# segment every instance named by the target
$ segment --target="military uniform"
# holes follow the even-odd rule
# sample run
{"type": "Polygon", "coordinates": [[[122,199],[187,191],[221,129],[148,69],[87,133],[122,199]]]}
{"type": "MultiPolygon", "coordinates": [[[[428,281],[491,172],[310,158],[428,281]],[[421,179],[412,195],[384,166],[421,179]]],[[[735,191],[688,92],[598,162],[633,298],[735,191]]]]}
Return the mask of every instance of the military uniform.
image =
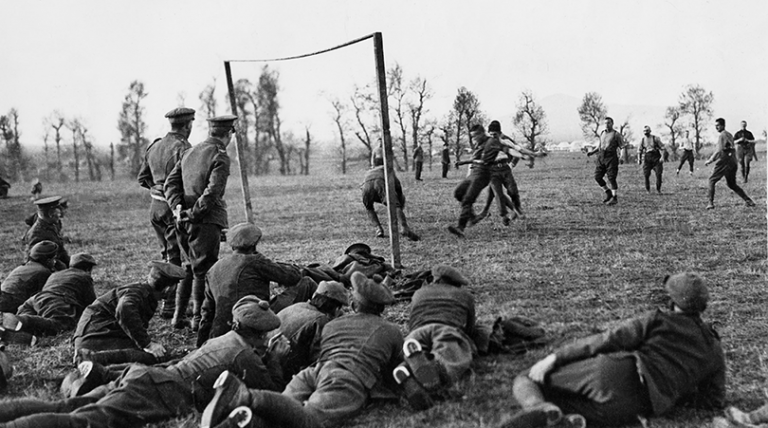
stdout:
{"type": "Polygon", "coordinates": [[[281,321],[280,333],[289,340],[291,348],[290,352],[283,362],[283,373],[288,379],[301,370],[311,365],[319,357],[321,333],[326,324],[330,321],[330,317],[308,302],[300,302],[286,308],[277,314],[281,321]]]}
{"type": "MultiPolygon", "coordinates": [[[[55,243],[58,247],[56,259],[60,262],[57,268],[59,270],[68,267],[70,262],[70,256],[64,246],[64,242],[61,230],[62,225],[60,220],[56,220],[44,218],[39,214],[31,227],[27,232],[22,239],[27,246],[27,252],[29,253],[33,246],[42,241],[46,240],[55,243]]],[[[36,200],[35,203],[38,207],[38,210],[52,209],[58,207],[62,197],[55,196],[36,200]]]]}
{"type": "Polygon", "coordinates": [[[734,136],[734,140],[745,139],[736,144],[736,155],[742,174],[745,183],[748,182],[748,177],[750,170],[750,164],[754,156],[757,161],[755,150],[755,142],[750,143],[747,140],[751,141],[755,139],[752,133],[745,129],[740,129],[734,136]]]}
{"type": "Polygon", "coordinates": [[[138,175],[138,180],[140,185],[150,190],[150,195],[152,199],[150,207],[150,221],[161,245],[163,259],[177,265],[181,265],[181,254],[176,235],[175,223],[171,209],[165,199],[163,188],[166,179],[177,163],[181,160],[183,153],[192,147],[185,136],[179,133],[171,131],[161,139],[157,140],[148,147],[145,154],[143,163],[138,175]]]}
{"type": "Polygon", "coordinates": [[[59,427],[86,426],[94,428],[129,428],[189,415],[196,407],[199,411],[213,398],[213,384],[221,372],[229,371],[242,378],[248,387],[270,390],[281,390],[282,380],[279,365],[267,356],[263,358],[235,331],[211,340],[202,347],[166,369],[135,364],[128,367],[117,380],[96,389],[85,396],[54,403],[24,401],[21,405],[11,406],[19,409],[9,416],[9,410],[0,410],[4,420],[13,420],[14,427],[59,427]],[[40,413],[47,404],[49,413],[40,413]]]}
{"type": "MultiPolygon", "coordinates": [[[[79,321],[73,338],[76,355],[82,349],[94,351],[129,349],[145,354],[140,361],[156,362],[153,355],[143,351],[151,342],[148,332],[149,322],[156,310],[158,303],[151,285],[146,282],[138,282],[113,288],[101,296],[85,309],[79,321]]],[[[125,362],[129,361],[112,361],[112,363],[125,362]]]]}
{"type": "MultiPolygon", "coordinates": [[[[206,420],[205,414],[227,415],[230,409],[243,405],[250,407],[255,415],[261,417],[269,424],[289,428],[335,426],[363,409],[369,399],[370,392],[402,358],[402,336],[397,325],[384,320],[381,316],[367,313],[357,313],[337,318],[327,323],[322,333],[320,358],[316,364],[305,369],[295,376],[281,394],[245,389],[236,381],[224,383],[217,394],[219,398],[211,401],[204,414],[203,424],[216,425],[219,420],[206,420]]],[[[367,279],[361,272],[352,275],[353,297],[360,303],[384,305],[394,302],[392,292],[383,285],[367,279]]]]}
{"type": "MultiPolygon", "coordinates": [[[[374,208],[375,203],[387,205],[388,201],[386,193],[386,184],[384,166],[380,165],[372,168],[367,171],[361,186],[362,192],[362,201],[370,220],[377,229],[377,236],[383,237],[384,233],[381,224],[374,208]]],[[[396,214],[402,230],[402,234],[412,240],[419,240],[418,235],[411,231],[403,211],[405,204],[405,198],[399,178],[394,177],[395,188],[396,214]]]]}
{"type": "Polygon", "coordinates": [[[33,260],[29,260],[23,265],[17,267],[7,276],[0,286],[0,312],[6,312],[15,313],[24,302],[41,290],[52,273],[51,268],[33,260]]]}
{"type": "Polygon", "coordinates": [[[447,174],[450,167],[450,151],[447,145],[444,145],[441,151],[442,176],[442,178],[447,178],[447,174]]]}
{"type": "Polygon", "coordinates": [[[231,329],[230,324],[233,305],[241,298],[248,295],[252,295],[269,302],[270,296],[270,281],[275,282],[281,285],[289,287],[295,286],[302,278],[300,270],[292,265],[273,262],[258,252],[254,254],[245,254],[235,253],[216,262],[208,272],[205,291],[205,298],[201,312],[202,316],[198,344],[203,343],[205,339],[219,336],[231,329]]]}
{"type": "Polygon", "coordinates": [[[651,171],[655,171],[656,181],[656,189],[658,193],[661,193],[662,178],[663,170],[662,152],[666,151],[659,137],[649,134],[642,138],[639,149],[642,156],[644,152],[643,163],[643,171],[646,191],[650,192],[650,179],[651,171]]]}
{"type": "Polygon", "coordinates": [[[610,131],[603,130],[600,135],[600,139],[598,149],[598,155],[595,161],[595,167],[594,178],[600,187],[606,187],[606,182],[604,178],[607,174],[608,182],[614,192],[612,198],[605,201],[616,200],[615,191],[619,188],[616,181],[619,167],[619,151],[624,148],[625,144],[622,136],[616,129],[610,131]]]}
{"type": "Polygon", "coordinates": [[[715,167],[709,179],[709,207],[714,207],[715,186],[718,181],[725,177],[727,186],[746,202],[749,205],[754,204],[741,187],[736,182],[737,163],[734,152],[734,140],[732,135],[727,131],[723,129],[718,138],[717,150],[713,155],[716,159],[715,167]]]}
{"type": "Polygon", "coordinates": [[[90,273],[76,267],[72,267],[62,271],[54,273],[49,277],[41,291],[24,302],[18,309],[17,315],[22,324],[22,331],[26,331],[36,335],[54,335],[75,327],[84,309],[96,299],[93,282],[90,273]]]}
{"type": "Polygon", "coordinates": [[[420,181],[422,180],[421,177],[423,166],[424,157],[423,148],[419,144],[414,150],[413,158],[414,162],[415,180],[420,181]]]}
{"type": "MultiPolygon", "coordinates": [[[[187,253],[194,277],[192,286],[193,312],[193,330],[199,320],[200,308],[203,302],[205,286],[205,275],[218,258],[221,230],[228,227],[226,204],[224,197],[227,181],[230,171],[230,159],[226,150],[226,144],[216,137],[209,138],[185,152],[182,158],[176,165],[166,179],[164,187],[164,193],[169,206],[173,209],[179,205],[185,211],[187,218],[183,225],[185,236],[180,239],[180,244],[187,253]]],[[[186,307],[189,291],[180,286],[178,290],[176,308],[186,307]]],[[[231,129],[236,116],[209,119],[213,130],[218,122],[225,123],[231,129]]]]}

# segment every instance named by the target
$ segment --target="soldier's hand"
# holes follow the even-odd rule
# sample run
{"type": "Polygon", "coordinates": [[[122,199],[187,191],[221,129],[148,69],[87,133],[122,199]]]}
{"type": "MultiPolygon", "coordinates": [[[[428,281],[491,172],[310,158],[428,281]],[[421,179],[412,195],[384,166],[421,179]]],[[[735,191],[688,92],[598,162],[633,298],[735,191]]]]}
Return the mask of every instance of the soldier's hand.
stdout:
{"type": "Polygon", "coordinates": [[[279,360],[283,360],[287,356],[290,351],[290,342],[283,334],[278,334],[269,339],[267,351],[272,358],[276,358],[279,360]]]}
{"type": "Polygon", "coordinates": [[[166,351],[163,345],[159,343],[155,342],[151,342],[144,350],[144,351],[149,353],[159,359],[165,356],[166,351]]]}
{"type": "Polygon", "coordinates": [[[532,380],[538,383],[543,383],[546,376],[555,366],[556,358],[555,354],[551,354],[534,364],[531,368],[529,372],[528,377],[532,380]]]}

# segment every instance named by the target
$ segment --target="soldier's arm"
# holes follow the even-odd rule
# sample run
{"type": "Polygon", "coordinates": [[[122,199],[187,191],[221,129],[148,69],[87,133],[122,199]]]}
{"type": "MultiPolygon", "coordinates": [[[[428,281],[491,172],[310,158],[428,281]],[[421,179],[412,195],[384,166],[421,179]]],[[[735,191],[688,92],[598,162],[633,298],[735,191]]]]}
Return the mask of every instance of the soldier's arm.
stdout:
{"type": "Polygon", "coordinates": [[[146,155],[145,153],[137,178],[138,182],[140,186],[149,189],[154,185],[154,182],[152,174],[148,164],[146,155]]]}
{"type": "Polygon", "coordinates": [[[164,182],[164,193],[169,206],[173,210],[177,205],[181,205],[184,209],[183,188],[183,183],[181,173],[181,160],[179,160],[174,167],[164,182]]]}
{"type": "Polygon", "coordinates": [[[151,343],[147,330],[147,326],[141,316],[141,307],[146,305],[145,297],[140,293],[133,290],[128,290],[124,295],[119,298],[115,313],[116,320],[125,334],[133,340],[140,349],[146,348],[151,343]]]}
{"type": "Polygon", "coordinates": [[[628,351],[634,350],[643,343],[647,330],[650,318],[637,318],[625,322],[621,325],[614,329],[601,334],[592,335],[578,340],[573,343],[563,346],[555,352],[556,358],[556,363],[559,365],[592,357],[598,354],[614,352],[623,350],[628,351]]]}
{"type": "Polygon", "coordinates": [[[298,266],[290,264],[274,262],[265,258],[259,261],[256,267],[260,276],[270,281],[276,282],[281,285],[290,287],[295,285],[302,279],[301,270],[298,266]]]}
{"type": "Polygon", "coordinates": [[[214,205],[221,204],[230,170],[230,162],[229,158],[224,150],[220,150],[214,157],[212,166],[208,181],[208,185],[191,209],[190,217],[193,221],[197,218],[204,216],[214,205]]]}
{"type": "Polygon", "coordinates": [[[240,352],[235,358],[234,364],[237,368],[232,372],[236,372],[238,375],[249,388],[262,389],[279,392],[283,390],[285,386],[282,369],[280,362],[277,358],[271,358],[267,353],[262,359],[253,351],[249,350],[240,352]]]}

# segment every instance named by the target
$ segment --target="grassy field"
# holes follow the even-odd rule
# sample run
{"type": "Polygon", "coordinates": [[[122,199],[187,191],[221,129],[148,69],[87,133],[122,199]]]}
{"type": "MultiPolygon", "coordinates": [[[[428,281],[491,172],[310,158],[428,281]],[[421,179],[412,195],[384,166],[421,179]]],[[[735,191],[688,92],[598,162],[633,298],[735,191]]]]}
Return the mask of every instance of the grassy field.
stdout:
{"type": "MultiPolygon", "coordinates": [[[[448,179],[439,179],[439,164],[425,171],[424,182],[415,182],[411,173],[400,173],[408,202],[405,210],[413,229],[424,238],[419,242],[402,241],[402,259],[407,271],[426,269],[439,262],[459,267],[471,280],[480,318],[519,314],[542,321],[551,339],[549,346],[522,356],[502,355],[480,358],[475,365],[476,377],[463,396],[420,413],[394,403],[375,405],[346,425],[365,427],[491,427],[504,413],[514,410],[510,386],[515,375],[565,341],[607,329],[620,320],[650,311],[663,303],[662,277],[685,269],[699,272],[710,281],[711,304],[704,318],[715,323],[722,338],[728,361],[728,402],[751,408],[762,402],[768,378],[768,336],[766,284],[766,162],[753,163],[752,179],[744,188],[759,206],[748,209],[721,181],[716,198],[717,209],[706,212],[707,179],[712,169],[698,160],[694,176],[674,174],[675,165],[667,162],[663,195],[645,194],[641,169],[636,165],[622,165],[619,175],[619,204],[610,208],[601,204],[603,195],[592,179],[593,165],[581,154],[557,153],[538,162],[535,169],[515,168],[526,217],[505,228],[496,214],[467,231],[467,239],[458,239],[446,232],[446,226],[456,221],[460,207],[452,198],[453,189],[465,172],[452,170],[448,179]]],[[[250,177],[257,224],[265,231],[259,250],[272,259],[304,263],[333,261],[351,242],[369,242],[376,254],[388,255],[388,240],[376,239],[363,211],[359,187],[365,167],[356,164],[346,176],[339,175],[330,161],[315,160],[309,177],[250,177]]],[[[100,262],[93,273],[99,294],[113,286],[142,278],[147,260],[160,257],[147,217],[150,196],[131,179],[117,182],[67,184],[45,183],[45,194],[64,194],[72,201],[63,225],[70,253],[88,251],[100,262]]],[[[24,396],[57,397],[60,379],[71,366],[70,334],[45,339],[34,349],[9,349],[17,370],[5,397],[24,396]]],[[[2,278],[24,260],[19,238],[26,231],[22,219],[32,211],[26,190],[12,187],[10,199],[0,201],[0,272],[2,278]]],[[[652,423],[657,427],[698,427],[709,421],[714,414],[680,408],[652,423]]],[[[154,319],[151,331],[168,346],[192,348],[195,337],[172,330],[166,320],[154,319]]],[[[231,226],[244,219],[237,173],[232,176],[227,193],[231,226]]],[[[404,326],[408,305],[402,302],[386,312],[387,318],[404,326]]],[[[197,414],[159,426],[194,426],[200,420],[197,414]]]]}

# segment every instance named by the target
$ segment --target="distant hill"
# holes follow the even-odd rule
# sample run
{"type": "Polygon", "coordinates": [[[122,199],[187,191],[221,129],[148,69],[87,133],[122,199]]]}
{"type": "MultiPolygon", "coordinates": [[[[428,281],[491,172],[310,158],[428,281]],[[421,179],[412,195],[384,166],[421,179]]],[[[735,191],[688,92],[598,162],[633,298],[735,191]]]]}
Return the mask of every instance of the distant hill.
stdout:
{"type": "MultiPolygon", "coordinates": [[[[581,98],[563,94],[556,94],[542,98],[540,102],[544,109],[548,119],[549,129],[549,137],[553,142],[583,140],[577,109],[581,103],[581,98]]],[[[662,124],[666,106],[654,106],[607,104],[608,114],[614,119],[617,124],[621,123],[628,117],[636,140],[641,134],[642,127],[647,124],[652,128],[654,133],[661,134],[661,129],[657,126],[662,124]]]]}

